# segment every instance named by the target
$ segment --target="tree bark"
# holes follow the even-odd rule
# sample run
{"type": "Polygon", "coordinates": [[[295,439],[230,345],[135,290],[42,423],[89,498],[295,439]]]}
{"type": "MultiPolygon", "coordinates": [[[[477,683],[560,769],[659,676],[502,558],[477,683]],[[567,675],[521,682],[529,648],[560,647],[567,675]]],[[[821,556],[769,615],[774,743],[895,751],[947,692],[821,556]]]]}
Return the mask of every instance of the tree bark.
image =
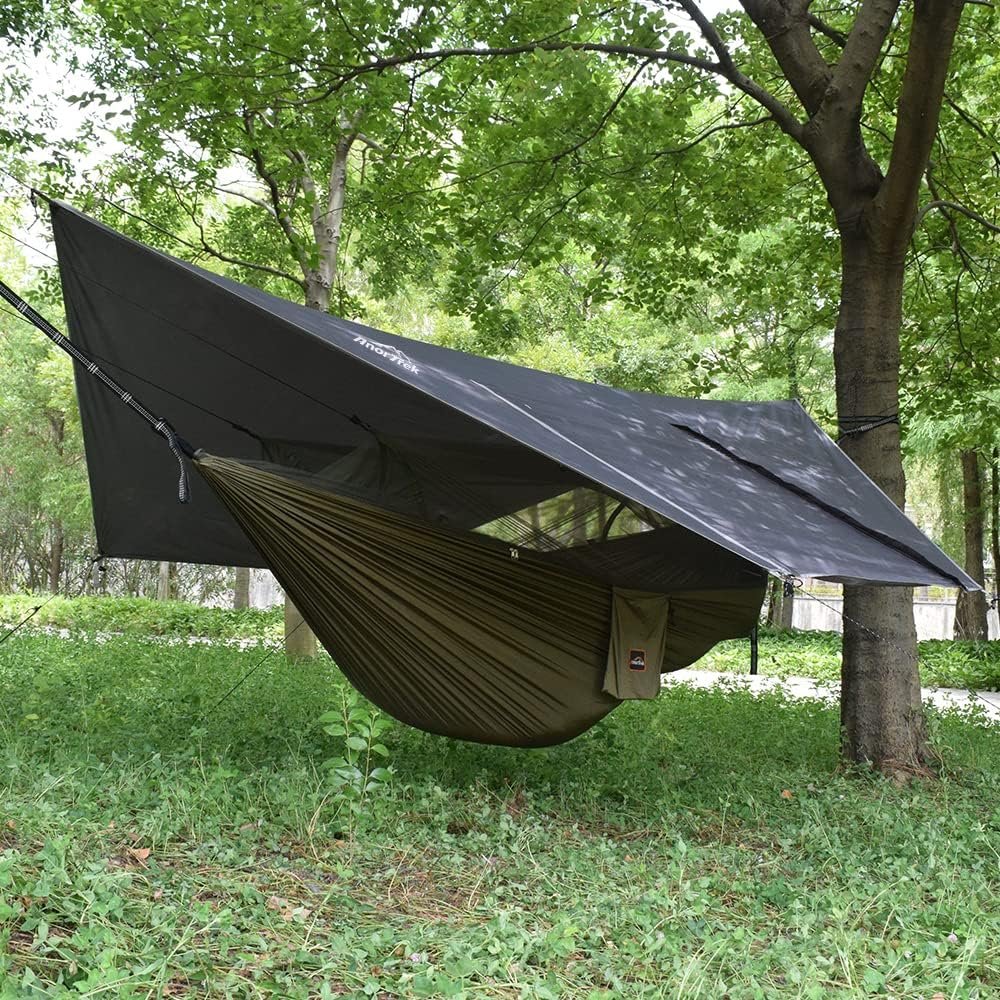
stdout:
{"type": "MultiPolygon", "coordinates": [[[[921,698],[911,587],[845,586],[841,694],[842,753],[851,761],[870,764],[899,779],[924,770],[931,759],[921,698]]],[[[869,220],[862,224],[860,210],[842,230],[842,295],[834,348],[838,413],[842,427],[849,431],[863,418],[898,413],[899,340],[905,255],[876,247],[869,220]]],[[[898,422],[890,422],[861,433],[849,434],[841,440],[843,449],[899,507],[904,507],[905,487],[898,422]]]]}
{"type": "Polygon", "coordinates": [[[50,552],[48,586],[49,591],[54,594],[59,591],[62,574],[65,539],[62,521],[57,518],[52,523],[52,539],[50,552]]]}
{"type": "Polygon", "coordinates": [[[167,561],[161,561],[159,564],[157,590],[157,600],[170,600],[172,596],[171,582],[172,583],[171,563],[167,561]]]}
{"type": "Polygon", "coordinates": [[[793,626],[794,606],[794,594],[785,594],[783,588],[780,591],[780,613],[779,624],[781,629],[787,631],[791,630],[793,626]]]}
{"type": "Polygon", "coordinates": [[[992,596],[1000,615],[1000,568],[1000,448],[994,447],[992,454],[991,469],[991,548],[993,579],[992,596]]]}
{"type": "MultiPolygon", "coordinates": [[[[985,511],[983,503],[982,484],[977,451],[973,448],[961,451],[963,484],[964,544],[965,552],[964,569],[980,585],[985,585],[984,549],[985,535],[984,525],[985,511]]],[[[985,640],[988,636],[987,613],[987,599],[984,591],[967,592],[959,591],[956,606],[954,637],[958,639],[985,640]]]]}
{"type": "Polygon", "coordinates": [[[240,610],[248,608],[250,604],[250,592],[251,572],[248,567],[236,567],[235,572],[235,576],[234,597],[233,606],[235,610],[240,610]]]}
{"type": "Polygon", "coordinates": [[[767,627],[778,627],[780,620],[780,604],[781,582],[778,578],[772,577],[770,581],[768,595],[768,608],[766,622],[767,627]]]}
{"type": "Polygon", "coordinates": [[[286,656],[296,658],[316,658],[318,647],[316,636],[294,604],[286,595],[284,607],[285,647],[286,656]]]}

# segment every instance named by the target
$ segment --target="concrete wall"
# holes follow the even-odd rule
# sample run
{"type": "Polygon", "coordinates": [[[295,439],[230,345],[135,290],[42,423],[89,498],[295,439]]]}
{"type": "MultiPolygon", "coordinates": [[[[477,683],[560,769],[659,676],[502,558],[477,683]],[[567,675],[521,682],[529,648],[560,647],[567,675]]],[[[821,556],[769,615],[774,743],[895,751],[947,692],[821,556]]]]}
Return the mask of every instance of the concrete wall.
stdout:
{"type": "MultiPolygon", "coordinates": [[[[841,613],[843,604],[843,597],[829,597],[824,595],[815,600],[806,593],[800,592],[795,595],[792,627],[804,630],[842,631],[841,613]]],[[[953,639],[955,601],[914,600],[914,617],[919,639],[953,639]]],[[[996,609],[988,613],[990,639],[1000,638],[1000,625],[996,609]]]]}
{"type": "Polygon", "coordinates": [[[262,569],[252,569],[251,573],[250,586],[250,608],[268,608],[283,603],[284,599],[283,591],[270,571],[262,569]]]}

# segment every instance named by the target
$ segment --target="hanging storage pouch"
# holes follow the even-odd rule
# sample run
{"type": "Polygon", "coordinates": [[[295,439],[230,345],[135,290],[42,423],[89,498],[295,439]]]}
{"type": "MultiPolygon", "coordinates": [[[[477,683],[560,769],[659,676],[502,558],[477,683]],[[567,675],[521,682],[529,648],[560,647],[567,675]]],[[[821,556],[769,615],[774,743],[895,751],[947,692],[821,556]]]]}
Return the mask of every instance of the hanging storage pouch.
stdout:
{"type": "Polygon", "coordinates": [[[613,588],[611,632],[603,691],[621,700],[654,698],[659,694],[661,669],[664,657],[668,620],[669,598],[663,594],[617,588],[613,588]]]}

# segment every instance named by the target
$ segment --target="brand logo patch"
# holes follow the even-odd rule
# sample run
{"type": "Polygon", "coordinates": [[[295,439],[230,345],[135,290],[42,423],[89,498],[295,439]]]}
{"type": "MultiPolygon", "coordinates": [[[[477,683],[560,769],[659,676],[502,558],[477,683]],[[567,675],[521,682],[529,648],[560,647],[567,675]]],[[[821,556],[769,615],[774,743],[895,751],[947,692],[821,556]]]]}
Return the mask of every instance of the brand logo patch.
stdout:
{"type": "Polygon", "coordinates": [[[416,364],[409,359],[406,354],[394,346],[372,341],[361,335],[355,335],[354,342],[361,345],[376,354],[414,374],[419,374],[420,371],[416,364]]]}
{"type": "Polygon", "coordinates": [[[646,654],[645,650],[639,649],[631,649],[629,652],[628,666],[630,671],[642,672],[646,670],[646,654]]]}

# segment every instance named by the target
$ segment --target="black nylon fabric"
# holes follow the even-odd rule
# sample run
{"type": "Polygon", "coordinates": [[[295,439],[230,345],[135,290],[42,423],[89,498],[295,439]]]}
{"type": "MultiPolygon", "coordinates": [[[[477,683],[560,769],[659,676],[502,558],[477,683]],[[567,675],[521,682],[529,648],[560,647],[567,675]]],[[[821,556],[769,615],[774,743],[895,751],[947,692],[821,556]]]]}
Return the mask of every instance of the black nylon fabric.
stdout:
{"type": "MultiPolygon", "coordinates": [[[[853,582],[978,586],[906,518],[793,402],[743,403],[675,399],[571,380],[383,333],[302,307],[151,250],[58,203],[51,209],[71,338],[144,396],[194,446],[242,460],[285,463],[289,454],[341,456],[345,475],[351,453],[384,439],[417,457],[429,455],[455,491],[436,501],[437,524],[467,528],[576,487],[594,486],[664,516],[678,531],[761,570],[853,582]]],[[[77,374],[99,543],[106,555],[263,566],[256,548],[204,483],[195,481],[191,505],[175,504],[175,466],[160,442],[113,398],[77,374]]],[[[681,559],[693,548],[700,563],[706,554],[688,538],[677,550],[681,559]]]]}

